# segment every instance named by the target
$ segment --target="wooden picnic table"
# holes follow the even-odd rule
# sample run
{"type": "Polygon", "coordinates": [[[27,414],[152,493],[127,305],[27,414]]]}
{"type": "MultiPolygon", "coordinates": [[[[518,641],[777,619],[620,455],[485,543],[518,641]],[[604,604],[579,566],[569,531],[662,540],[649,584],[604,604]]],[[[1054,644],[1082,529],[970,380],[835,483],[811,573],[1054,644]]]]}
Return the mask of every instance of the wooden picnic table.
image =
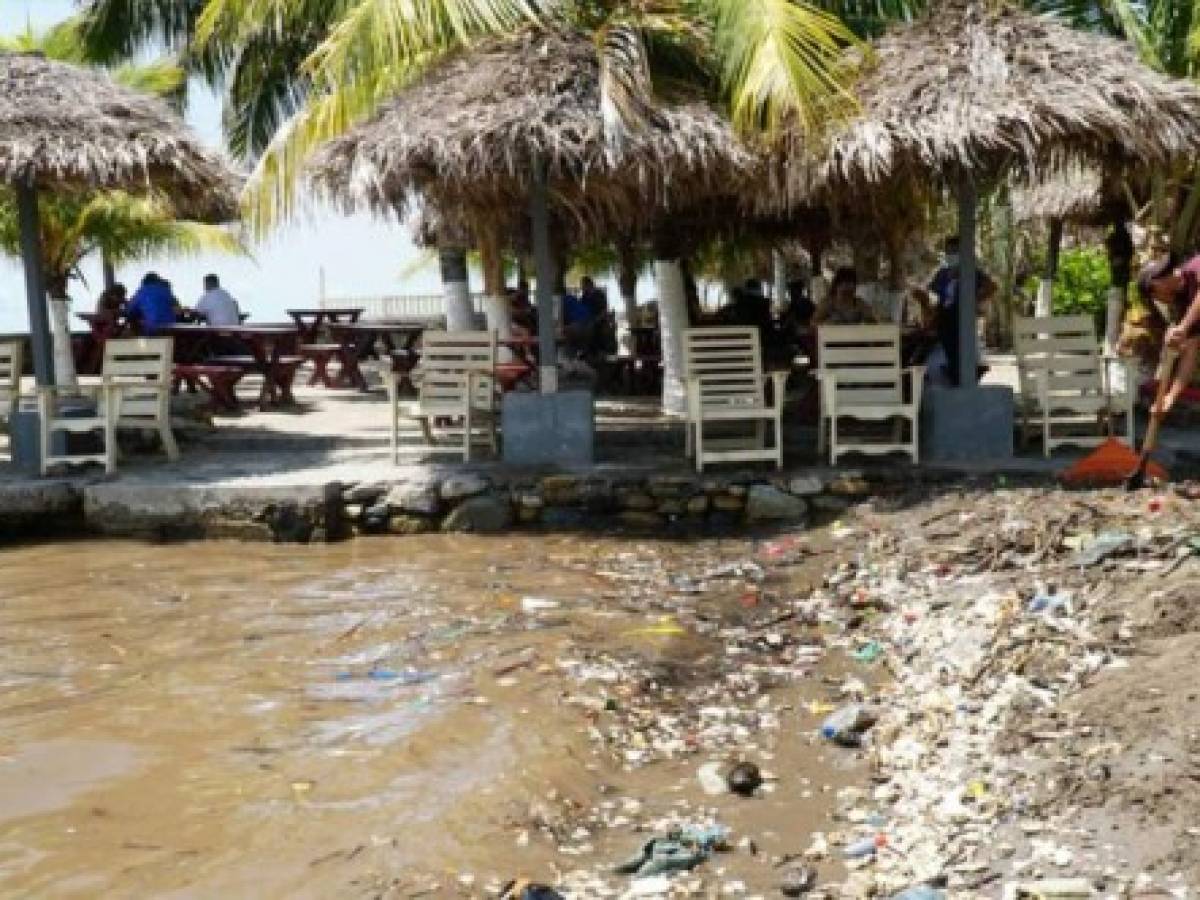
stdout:
{"type": "Polygon", "coordinates": [[[407,377],[417,361],[417,345],[422,335],[428,327],[428,323],[409,320],[371,320],[346,323],[332,323],[328,326],[331,337],[340,344],[343,368],[338,381],[348,382],[363,391],[369,390],[360,365],[368,359],[390,358],[393,372],[407,377]]]}
{"type": "Polygon", "coordinates": [[[288,309],[287,313],[295,323],[300,332],[300,340],[306,344],[315,344],[320,340],[322,329],[325,325],[342,324],[352,324],[358,322],[364,312],[363,307],[346,307],[344,308],[310,308],[288,309]]]}
{"type": "Polygon", "coordinates": [[[265,410],[276,404],[293,404],[295,400],[292,389],[296,369],[303,360],[296,352],[300,330],[293,325],[271,324],[229,326],[215,326],[191,324],[176,324],[160,331],[176,339],[175,355],[177,363],[204,366],[224,366],[256,372],[262,376],[263,381],[259,397],[259,408],[265,410]],[[231,346],[245,349],[245,354],[227,352],[231,346]]]}

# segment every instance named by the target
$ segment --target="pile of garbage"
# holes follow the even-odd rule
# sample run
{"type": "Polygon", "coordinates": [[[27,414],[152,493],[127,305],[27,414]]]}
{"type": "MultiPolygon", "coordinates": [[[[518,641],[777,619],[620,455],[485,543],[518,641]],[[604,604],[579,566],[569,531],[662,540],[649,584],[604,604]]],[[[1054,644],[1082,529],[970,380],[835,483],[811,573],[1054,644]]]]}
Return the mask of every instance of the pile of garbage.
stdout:
{"type": "MultiPolygon", "coordinates": [[[[795,706],[826,715],[818,729],[794,737],[868,760],[870,782],[838,791],[834,821],[791,859],[776,860],[782,896],[931,898],[1145,896],[1188,896],[1181,874],[1145,872],[1078,820],[1079,809],[1065,794],[1081,767],[1090,773],[1113,745],[1099,742],[1104,729],[1078,728],[1066,719],[1064,704],[1100,678],[1134,664],[1139,628],[1129,600],[1187,572],[1200,547],[1200,513],[1179,497],[1024,490],[953,495],[895,514],[869,504],[831,530],[840,548],[822,586],[800,597],[770,597],[770,573],[805,554],[797,537],[764,545],[756,562],[692,577],[665,574],[639,597],[652,628],[707,635],[720,649],[700,679],[649,678],[637,662],[608,655],[581,655],[560,664],[577,689],[566,698],[592,716],[592,741],[628,770],[687,755],[749,757],[764,733],[792,727],[782,711],[795,706]],[[758,586],[745,601],[762,612],[758,620],[731,626],[708,618],[686,600],[724,577],[758,586]],[[879,675],[865,680],[851,670],[834,686],[813,678],[814,667],[833,654],[879,675]]],[[[566,897],[707,896],[710,889],[686,878],[720,845],[679,839],[682,822],[661,822],[659,836],[642,846],[642,865],[575,871],[559,887],[566,897]],[[612,875],[634,875],[622,888],[612,875]]],[[[708,793],[761,786],[762,772],[708,763],[697,774],[708,793]]]]}

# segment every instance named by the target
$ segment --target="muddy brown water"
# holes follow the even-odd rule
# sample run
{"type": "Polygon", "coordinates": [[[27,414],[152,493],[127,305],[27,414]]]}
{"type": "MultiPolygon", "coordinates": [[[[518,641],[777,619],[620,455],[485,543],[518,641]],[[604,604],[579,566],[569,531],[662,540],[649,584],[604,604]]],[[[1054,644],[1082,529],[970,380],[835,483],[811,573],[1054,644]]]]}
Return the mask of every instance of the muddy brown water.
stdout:
{"type": "MultiPolygon", "coordinates": [[[[772,792],[752,799],[703,795],[695,769],[712,755],[691,755],[630,770],[595,748],[583,710],[563,700],[578,689],[555,661],[588,650],[641,654],[647,661],[682,665],[714,649],[703,638],[662,627],[630,598],[630,586],[751,553],[749,542],[659,543],[621,539],[428,537],[304,548],[215,542],[161,546],[116,542],[76,542],[10,549],[0,553],[0,896],[232,897],[418,896],[483,896],[499,879],[521,874],[553,879],[555,871],[612,864],[647,837],[625,826],[593,833],[580,856],[567,855],[531,823],[531,809],[635,808],[629,826],[686,806],[706,808],[758,848],[719,855],[701,870],[710,885],[739,879],[752,891],[773,892],[778,876],[769,859],[806,848],[814,829],[828,829],[834,787],[863,780],[845,752],[821,747],[810,737],[817,721],[803,704],[832,690],[818,675],[775,688],[772,701],[786,703],[779,730],[762,734],[754,760],[779,777],[772,792]],[[556,609],[523,613],[520,597],[556,600],[556,609]]],[[[831,558],[818,556],[805,568],[771,576],[778,592],[800,591],[831,558]]]]}

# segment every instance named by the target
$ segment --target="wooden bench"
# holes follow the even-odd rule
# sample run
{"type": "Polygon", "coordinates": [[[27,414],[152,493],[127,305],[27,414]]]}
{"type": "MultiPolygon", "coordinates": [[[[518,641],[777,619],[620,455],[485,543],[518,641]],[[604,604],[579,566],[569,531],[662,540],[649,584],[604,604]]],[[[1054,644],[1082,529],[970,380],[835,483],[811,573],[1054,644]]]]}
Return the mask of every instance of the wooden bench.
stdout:
{"type": "Polygon", "coordinates": [[[228,412],[236,412],[240,409],[235,388],[247,372],[243,367],[222,365],[211,363],[198,363],[194,364],[174,364],[173,369],[173,389],[176,393],[185,382],[193,391],[198,385],[210,397],[212,409],[228,412]]]}
{"type": "Polygon", "coordinates": [[[345,383],[348,375],[343,346],[339,343],[307,343],[299,346],[299,355],[314,366],[308,382],[309,387],[321,384],[328,388],[335,388],[345,383]],[[329,365],[335,361],[339,363],[340,370],[336,379],[329,371],[329,365]]]}

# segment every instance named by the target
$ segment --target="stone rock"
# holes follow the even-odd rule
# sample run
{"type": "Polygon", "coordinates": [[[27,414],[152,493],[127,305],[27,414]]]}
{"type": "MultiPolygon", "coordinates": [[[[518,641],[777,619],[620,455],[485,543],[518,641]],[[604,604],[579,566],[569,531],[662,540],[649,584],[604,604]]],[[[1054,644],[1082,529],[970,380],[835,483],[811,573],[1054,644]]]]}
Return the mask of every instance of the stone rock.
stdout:
{"type": "Polygon", "coordinates": [[[479,475],[467,473],[450,476],[442,482],[439,492],[442,500],[452,502],[477,496],[486,492],[490,486],[489,480],[479,475]]]}
{"type": "Polygon", "coordinates": [[[871,486],[866,479],[858,475],[844,475],[829,483],[828,492],[836,496],[849,497],[860,497],[867,496],[871,491],[871,486]]]}
{"type": "Polygon", "coordinates": [[[379,502],[365,510],[362,515],[361,526],[363,533],[370,534],[382,534],[387,532],[389,528],[390,509],[386,502],[379,502]]]}
{"type": "Polygon", "coordinates": [[[511,526],[513,519],[511,504],[493,495],[471,497],[465,500],[446,517],[441,527],[444,532],[493,533],[504,531],[511,526]]]}
{"type": "Polygon", "coordinates": [[[387,493],[384,503],[388,506],[391,512],[411,515],[430,516],[435,516],[440,512],[441,506],[437,491],[434,487],[426,485],[401,484],[394,487],[387,493]]]}
{"type": "Polygon", "coordinates": [[[750,488],[747,500],[746,515],[749,522],[778,521],[795,521],[807,519],[808,507],[805,500],[795,497],[769,485],[757,485],[750,488]]]}
{"type": "Polygon", "coordinates": [[[626,527],[638,530],[653,530],[663,527],[665,523],[661,516],[652,512],[637,510],[625,510],[619,514],[619,521],[626,527]]]}
{"type": "Polygon", "coordinates": [[[274,541],[278,543],[309,543],[315,526],[310,518],[294,503],[288,503],[275,507],[271,507],[265,510],[263,518],[270,530],[274,541]]]}
{"type": "Polygon", "coordinates": [[[343,498],[344,488],[339,482],[330,482],[323,487],[322,498],[322,510],[321,519],[323,527],[319,531],[319,535],[314,531],[313,541],[335,542],[346,538],[349,529],[345,519],[343,498]]]}
{"type": "Polygon", "coordinates": [[[702,495],[689,499],[686,504],[686,511],[689,516],[699,517],[703,516],[708,512],[709,506],[709,497],[702,495]]]}
{"type": "Polygon", "coordinates": [[[513,500],[523,510],[539,510],[545,507],[546,503],[543,497],[534,491],[528,491],[515,494],[513,500]]]}
{"type": "Polygon", "coordinates": [[[579,485],[577,502],[590,512],[607,512],[614,509],[615,499],[612,482],[602,479],[589,479],[579,485]]]}
{"type": "Polygon", "coordinates": [[[788,485],[788,489],[791,494],[801,497],[813,497],[822,494],[825,488],[824,480],[820,476],[814,475],[792,477],[788,485]]]}
{"type": "Polygon", "coordinates": [[[569,505],[579,502],[580,494],[580,480],[577,476],[565,475],[552,475],[541,479],[540,488],[543,496],[549,505],[569,505]]]}
{"type": "Polygon", "coordinates": [[[618,503],[623,509],[639,511],[649,511],[655,508],[655,500],[647,493],[636,490],[624,490],[618,492],[617,499],[618,503]]]}
{"type": "Polygon", "coordinates": [[[585,510],[578,507],[547,507],[541,514],[541,523],[545,528],[563,530],[579,530],[587,528],[593,521],[593,517],[585,510]]]}
{"type": "Polygon", "coordinates": [[[815,511],[824,513],[839,514],[845,512],[851,505],[851,501],[841,496],[821,495],[822,496],[811,497],[809,501],[815,511]]]}
{"type": "Polygon", "coordinates": [[[736,496],[728,494],[722,494],[712,498],[711,502],[714,509],[721,512],[738,512],[742,511],[746,504],[745,498],[741,496],[736,496]]]}
{"type": "Polygon", "coordinates": [[[436,523],[429,518],[418,515],[397,514],[389,517],[388,524],[388,531],[393,534],[408,536],[430,533],[436,530],[436,523]]]}
{"type": "Polygon", "coordinates": [[[680,499],[689,497],[700,491],[700,483],[696,477],[672,475],[670,476],[656,476],[650,479],[648,483],[649,494],[656,499],[680,499]]]}
{"type": "Polygon", "coordinates": [[[343,498],[347,503],[368,506],[372,504],[387,492],[386,486],[379,483],[364,482],[350,486],[343,491],[343,498]]]}

